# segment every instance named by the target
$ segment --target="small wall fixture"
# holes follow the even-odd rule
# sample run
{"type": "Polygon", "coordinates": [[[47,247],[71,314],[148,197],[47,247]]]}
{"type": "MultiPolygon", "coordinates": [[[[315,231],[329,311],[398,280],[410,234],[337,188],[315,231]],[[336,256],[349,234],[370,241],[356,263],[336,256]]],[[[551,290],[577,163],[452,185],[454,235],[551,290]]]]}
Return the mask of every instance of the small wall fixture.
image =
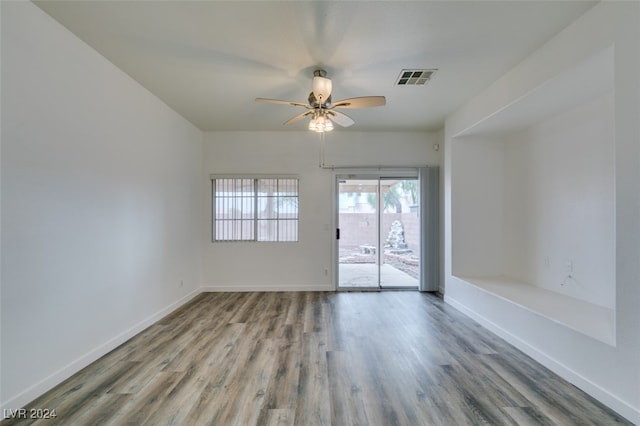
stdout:
{"type": "Polygon", "coordinates": [[[434,144],[433,147],[434,151],[439,151],[439,144],[434,144]]]}

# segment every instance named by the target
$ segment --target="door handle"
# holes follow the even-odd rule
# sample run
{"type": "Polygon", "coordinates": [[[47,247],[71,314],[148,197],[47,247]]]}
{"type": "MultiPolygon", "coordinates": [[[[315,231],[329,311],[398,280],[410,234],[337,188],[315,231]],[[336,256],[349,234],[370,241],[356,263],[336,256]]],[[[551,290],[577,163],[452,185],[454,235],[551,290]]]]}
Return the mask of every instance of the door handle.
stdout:
{"type": "Polygon", "coordinates": [[[340,238],[340,228],[336,228],[336,239],[339,240],[340,238]]]}

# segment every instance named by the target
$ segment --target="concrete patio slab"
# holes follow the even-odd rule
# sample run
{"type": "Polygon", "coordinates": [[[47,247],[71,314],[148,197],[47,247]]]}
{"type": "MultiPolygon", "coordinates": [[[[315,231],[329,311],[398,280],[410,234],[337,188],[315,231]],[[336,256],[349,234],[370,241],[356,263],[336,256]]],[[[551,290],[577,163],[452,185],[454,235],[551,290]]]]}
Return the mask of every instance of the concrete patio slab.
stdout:
{"type": "MultiPolygon", "coordinates": [[[[359,263],[344,263],[339,265],[339,288],[378,288],[378,265],[370,263],[369,264],[359,263]]],[[[419,281],[406,273],[397,269],[390,265],[385,264],[380,267],[381,288],[418,288],[419,281]]]]}

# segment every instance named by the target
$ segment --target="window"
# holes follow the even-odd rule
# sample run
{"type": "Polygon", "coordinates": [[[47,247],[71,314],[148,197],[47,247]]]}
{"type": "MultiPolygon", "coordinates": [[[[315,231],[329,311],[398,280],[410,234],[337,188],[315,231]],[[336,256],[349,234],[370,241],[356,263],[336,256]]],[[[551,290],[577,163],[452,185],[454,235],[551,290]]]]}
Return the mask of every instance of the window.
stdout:
{"type": "Polygon", "coordinates": [[[212,181],[213,203],[213,242],[234,241],[249,241],[282,242],[298,241],[298,178],[268,177],[213,177],[212,181]]]}

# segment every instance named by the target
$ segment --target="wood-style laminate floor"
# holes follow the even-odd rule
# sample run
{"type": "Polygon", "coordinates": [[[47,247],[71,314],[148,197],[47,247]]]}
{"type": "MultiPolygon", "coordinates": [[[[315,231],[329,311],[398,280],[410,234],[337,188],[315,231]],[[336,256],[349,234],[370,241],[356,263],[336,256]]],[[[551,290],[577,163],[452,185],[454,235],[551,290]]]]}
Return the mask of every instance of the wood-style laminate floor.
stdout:
{"type": "MultiPolygon", "coordinates": [[[[319,293],[278,292],[274,293],[204,293],[28,405],[28,408],[56,409],[56,419],[38,421],[34,424],[93,425],[121,424],[142,425],[400,425],[591,425],[630,424],[618,415],[432,295],[415,292],[319,293]]],[[[28,424],[34,420],[8,420],[4,424],[28,424]]]]}

